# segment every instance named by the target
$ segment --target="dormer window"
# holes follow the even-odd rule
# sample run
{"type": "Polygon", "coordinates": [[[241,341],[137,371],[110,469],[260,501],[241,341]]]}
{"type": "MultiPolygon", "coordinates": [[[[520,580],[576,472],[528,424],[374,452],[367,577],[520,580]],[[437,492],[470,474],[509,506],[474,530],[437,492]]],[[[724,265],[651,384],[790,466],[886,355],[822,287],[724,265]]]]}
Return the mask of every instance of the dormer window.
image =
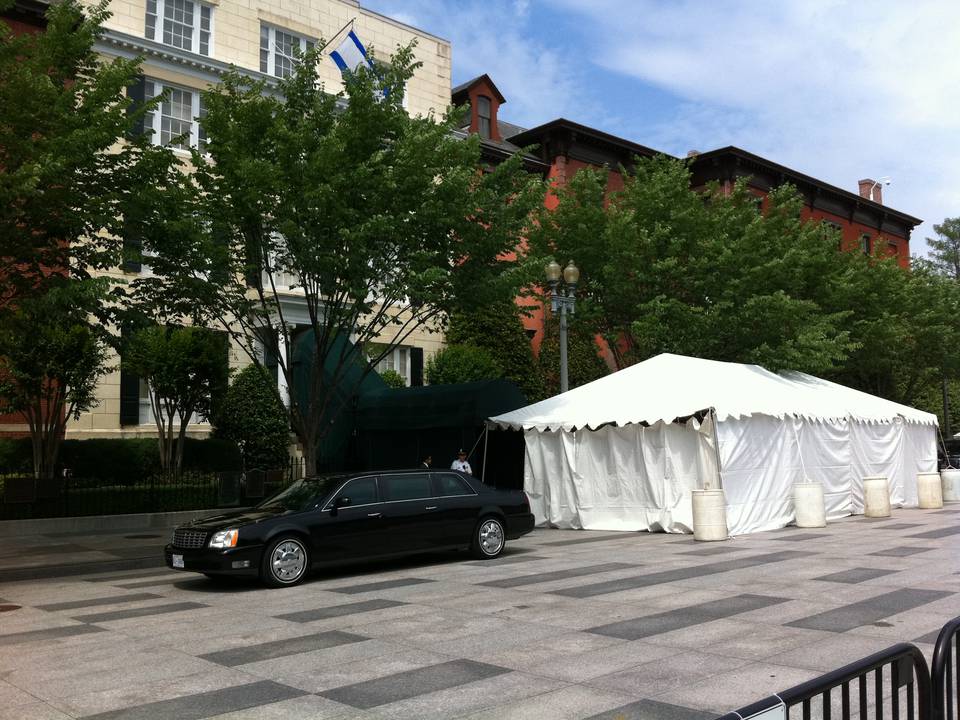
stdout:
{"type": "Polygon", "coordinates": [[[483,95],[477,97],[477,129],[480,136],[485,139],[491,139],[491,99],[483,95]]]}

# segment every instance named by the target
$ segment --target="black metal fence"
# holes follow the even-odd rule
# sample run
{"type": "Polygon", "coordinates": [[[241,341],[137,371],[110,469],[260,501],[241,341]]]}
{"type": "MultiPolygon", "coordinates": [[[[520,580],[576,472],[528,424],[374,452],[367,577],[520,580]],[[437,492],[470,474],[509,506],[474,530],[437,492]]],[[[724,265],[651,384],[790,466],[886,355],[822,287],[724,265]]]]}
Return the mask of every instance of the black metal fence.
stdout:
{"type": "Polygon", "coordinates": [[[286,467],[267,470],[259,469],[219,472],[191,472],[172,477],[134,478],[127,482],[107,481],[95,478],[60,477],[51,479],[38,479],[16,475],[0,476],[0,520],[65,517],[242,507],[256,503],[304,476],[303,460],[291,460],[286,467]]]}
{"type": "Polygon", "coordinates": [[[960,632],[960,617],[944,625],[939,635],[930,669],[921,651],[913,644],[901,643],[868,657],[722,716],[719,720],[888,720],[960,720],[960,648],[957,643],[960,632]]]}
{"type": "Polygon", "coordinates": [[[943,627],[937,639],[931,665],[934,717],[938,720],[960,720],[960,640],[960,618],[956,618],[943,627]]]}

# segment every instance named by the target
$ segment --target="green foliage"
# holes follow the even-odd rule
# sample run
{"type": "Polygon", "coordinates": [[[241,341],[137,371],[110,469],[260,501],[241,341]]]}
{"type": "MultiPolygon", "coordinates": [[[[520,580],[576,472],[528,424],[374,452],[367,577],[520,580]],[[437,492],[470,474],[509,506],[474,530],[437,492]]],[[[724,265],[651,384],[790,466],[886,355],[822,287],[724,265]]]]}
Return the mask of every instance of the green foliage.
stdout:
{"type": "Polygon", "coordinates": [[[382,378],[389,388],[396,389],[406,387],[406,380],[395,370],[391,369],[387,369],[379,373],[381,378],[382,378]]]}
{"type": "Polygon", "coordinates": [[[246,467],[272,469],[281,467],[287,462],[290,430],[287,410],[280,401],[273,381],[260,367],[250,364],[233,379],[216,420],[218,434],[233,441],[242,450],[246,467]]]}
{"type": "MultiPolygon", "coordinates": [[[[588,326],[579,323],[575,315],[568,323],[568,383],[570,389],[589,383],[609,373],[609,369],[599,354],[599,348],[588,326]]],[[[539,361],[547,394],[551,396],[560,393],[559,326],[559,317],[551,316],[546,321],[544,338],[540,350],[539,361]]]]}
{"type": "Polygon", "coordinates": [[[108,294],[105,280],[78,280],[50,287],[42,294],[19,297],[18,304],[0,312],[0,412],[19,413],[26,419],[31,435],[34,476],[52,477],[67,420],[95,406],[97,381],[107,372],[108,334],[102,325],[89,323],[89,314],[102,303],[108,294]]]}
{"type": "Polygon", "coordinates": [[[228,378],[227,340],[224,334],[197,327],[150,326],[140,330],[133,335],[124,351],[123,366],[148,382],[152,407],[158,431],[161,470],[178,474],[182,465],[183,441],[191,416],[206,419],[210,417],[213,404],[226,390],[228,378]],[[174,426],[176,422],[178,443],[174,443],[174,426]]]}
{"type": "Polygon", "coordinates": [[[953,279],[960,281],[960,217],[955,218],[945,218],[942,223],[932,225],[937,238],[926,238],[930,250],[929,260],[932,264],[935,272],[953,279]]]}
{"type": "Polygon", "coordinates": [[[470,345],[449,345],[439,351],[426,362],[425,375],[430,385],[438,385],[464,383],[485,380],[497,379],[501,377],[501,370],[494,358],[486,349],[470,345]]]}
{"type": "Polygon", "coordinates": [[[107,0],[90,5],[74,0],[49,4],[45,31],[13,35],[9,27],[0,20],[0,252],[0,275],[4,280],[0,308],[24,295],[33,295],[68,279],[86,279],[91,270],[114,267],[120,263],[123,209],[126,199],[152,183],[154,167],[166,164],[170,151],[150,145],[146,137],[120,144],[140,122],[147,107],[129,113],[125,90],[137,75],[140,61],[117,58],[107,60],[93,49],[102,32],[102,24],[109,16],[107,0]]]}
{"type": "Polygon", "coordinates": [[[201,324],[219,321],[255,363],[260,361],[260,338],[278,338],[283,345],[279,366],[294,397],[309,398],[291,408],[291,423],[303,446],[309,471],[316,467],[319,445],[358,381],[345,378],[368,342],[389,338],[387,349],[402,345],[415,329],[435,324],[470,298],[511,297],[523,281],[523,268],[509,254],[520,242],[532,211],[542,202],[542,182],[524,171],[519,155],[481,174],[479,140],[454,137],[460,113],[439,117],[409,117],[402,107],[402,86],[415,70],[412,47],[399,48],[377,77],[362,70],[347,80],[345,93],[330,95],[316,82],[314,65],[321,60],[320,43],[304,57],[293,77],[281,80],[276,93],[236,72],[226,75],[221,86],[206,95],[207,155],[193,155],[194,176],[178,181],[174,174],[150,187],[142,208],[144,243],[151,253],[154,277],[137,280],[137,291],[152,311],[171,321],[189,317],[201,324]],[[290,362],[290,338],[280,286],[293,277],[311,319],[315,359],[306,382],[310,393],[301,393],[290,362]],[[383,100],[376,91],[381,83],[395,89],[383,100]],[[336,337],[347,334],[356,344],[345,349],[336,337]]]}
{"type": "Polygon", "coordinates": [[[519,309],[512,299],[480,306],[467,311],[461,311],[452,315],[446,335],[446,341],[451,345],[471,345],[486,350],[493,360],[499,372],[498,377],[510,380],[518,386],[531,403],[543,398],[545,394],[543,379],[520,316],[519,309]]]}

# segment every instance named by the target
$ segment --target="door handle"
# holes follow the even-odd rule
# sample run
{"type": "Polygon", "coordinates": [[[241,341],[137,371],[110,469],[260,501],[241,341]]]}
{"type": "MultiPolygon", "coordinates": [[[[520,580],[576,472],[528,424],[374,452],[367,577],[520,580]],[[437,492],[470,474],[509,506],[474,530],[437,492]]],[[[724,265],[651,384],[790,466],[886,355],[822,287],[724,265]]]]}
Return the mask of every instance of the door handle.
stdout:
{"type": "Polygon", "coordinates": [[[437,509],[437,506],[429,506],[425,507],[425,510],[433,510],[437,509]]]}
{"type": "Polygon", "coordinates": [[[370,518],[377,518],[381,517],[382,514],[378,512],[374,513],[368,513],[367,517],[370,518]]]}

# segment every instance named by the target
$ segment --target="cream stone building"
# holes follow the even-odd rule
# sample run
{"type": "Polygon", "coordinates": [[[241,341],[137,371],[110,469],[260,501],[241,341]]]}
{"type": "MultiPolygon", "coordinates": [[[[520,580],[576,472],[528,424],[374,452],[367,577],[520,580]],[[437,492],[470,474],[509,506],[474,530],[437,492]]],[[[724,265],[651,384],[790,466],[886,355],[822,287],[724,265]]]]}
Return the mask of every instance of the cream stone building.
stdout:
{"type": "MultiPolygon", "coordinates": [[[[112,15],[97,49],[104,57],[143,57],[143,82],[130,91],[147,98],[167,93],[149,122],[155,142],[169,143],[171,139],[185,134],[194,146],[203,139],[196,119],[200,114],[201,91],[217,84],[222,74],[234,67],[251,77],[271,82],[290,73],[295,63],[294,48],[304,49],[330,40],[352,22],[356,34],[377,59],[387,59],[397,46],[417,40],[416,59],[423,64],[406,84],[405,107],[413,116],[444,112],[450,103],[451,73],[451,49],[450,42],[362,7],[357,0],[112,0],[112,15]]],[[[148,436],[156,433],[145,383],[116,368],[101,380],[98,406],[67,425],[68,439],[148,436]]],[[[409,382],[416,380],[417,366],[443,346],[443,335],[423,329],[415,333],[377,366],[379,370],[394,368],[409,382]]],[[[318,78],[331,93],[342,89],[341,72],[325,52],[317,68],[318,78]]],[[[108,274],[126,282],[150,270],[147,265],[129,264],[108,274]]],[[[307,313],[298,307],[297,290],[289,291],[289,319],[293,322],[307,313]]],[[[191,423],[190,435],[201,438],[212,429],[205,422],[191,423]]],[[[236,347],[231,353],[231,366],[237,369],[250,362],[236,347]]]]}

